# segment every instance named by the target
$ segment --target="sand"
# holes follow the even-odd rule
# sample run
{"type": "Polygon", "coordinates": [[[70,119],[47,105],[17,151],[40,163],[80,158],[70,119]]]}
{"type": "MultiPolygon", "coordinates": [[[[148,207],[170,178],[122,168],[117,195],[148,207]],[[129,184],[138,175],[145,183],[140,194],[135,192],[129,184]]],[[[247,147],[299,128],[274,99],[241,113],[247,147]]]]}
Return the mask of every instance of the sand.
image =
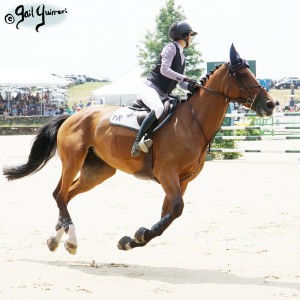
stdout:
{"type": "MultiPolygon", "coordinates": [[[[146,247],[134,249],[128,252],[118,250],[117,241],[125,235],[132,235],[141,226],[150,227],[159,220],[164,193],[157,183],[138,180],[126,174],[119,172],[111,179],[87,193],[77,196],[70,204],[69,209],[77,230],[78,250],[75,256],[70,255],[61,244],[54,254],[47,249],[46,240],[53,233],[58,213],[52,194],[60,175],[60,161],[56,157],[40,172],[32,176],[9,183],[4,177],[0,176],[0,299],[40,299],[81,299],[187,299],[239,299],[263,299],[300,299],[300,198],[299,191],[300,169],[300,154],[246,154],[242,159],[231,161],[214,161],[206,163],[203,171],[189,186],[185,196],[185,207],[183,215],[160,237],[150,242],[146,247]]],[[[1,136],[0,141],[0,166],[25,162],[33,136],[1,136]]],[[[272,141],[273,146],[286,148],[299,147],[299,141],[272,141]]],[[[266,147],[270,147],[270,142],[258,142],[266,147]]]]}

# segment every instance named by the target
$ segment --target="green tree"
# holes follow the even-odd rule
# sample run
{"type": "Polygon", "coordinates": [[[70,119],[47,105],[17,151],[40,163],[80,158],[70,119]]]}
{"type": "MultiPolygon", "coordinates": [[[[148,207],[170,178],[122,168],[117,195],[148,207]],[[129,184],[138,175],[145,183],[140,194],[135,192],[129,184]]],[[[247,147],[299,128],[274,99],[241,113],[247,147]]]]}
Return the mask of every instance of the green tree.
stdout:
{"type": "MultiPolygon", "coordinates": [[[[156,18],[156,28],[153,32],[149,30],[146,32],[144,40],[138,47],[139,51],[138,55],[139,59],[139,65],[141,65],[143,70],[143,76],[146,76],[152,69],[160,54],[162,49],[166,44],[170,42],[168,35],[168,30],[172,23],[187,19],[186,18],[183,11],[182,6],[175,7],[175,0],[166,0],[166,6],[160,9],[160,14],[156,18]]],[[[198,65],[204,61],[201,58],[201,52],[196,49],[195,45],[196,44],[192,42],[190,46],[184,50],[185,55],[186,59],[186,68],[185,72],[187,76],[194,79],[199,80],[200,77],[203,71],[198,65]]]]}

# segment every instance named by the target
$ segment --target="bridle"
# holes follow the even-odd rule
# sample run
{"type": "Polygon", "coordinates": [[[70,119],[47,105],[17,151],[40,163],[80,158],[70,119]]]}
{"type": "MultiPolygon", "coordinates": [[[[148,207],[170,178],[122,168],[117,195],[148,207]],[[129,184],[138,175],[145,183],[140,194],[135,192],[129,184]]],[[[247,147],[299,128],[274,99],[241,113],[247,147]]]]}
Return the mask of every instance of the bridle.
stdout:
{"type": "MultiPolygon", "coordinates": [[[[225,95],[215,91],[201,84],[196,83],[196,87],[203,89],[217,96],[220,96],[224,98],[226,102],[236,102],[242,104],[249,104],[251,109],[261,97],[262,94],[265,88],[258,84],[251,85],[245,86],[242,81],[240,75],[236,70],[244,66],[250,68],[246,60],[240,59],[239,65],[231,66],[230,63],[225,63],[229,70],[229,78],[227,83],[227,87],[225,95]],[[247,99],[239,98],[232,98],[228,96],[229,86],[230,88],[230,83],[232,76],[236,80],[239,87],[246,95],[247,99]],[[247,90],[253,88],[260,88],[260,93],[253,96],[247,90]]],[[[194,110],[187,100],[186,103],[195,120],[206,141],[206,145],[210,145],[214,137],[209,141],[207,139],[203,130],[203,129],[196,116],[194,110]]]]}
{"type": "Polygon", "coordinates": [[[225,95],[217,92],[203,85],[199,84],[197,84],[197,88],[198,87],[216,95],[225,98],[226,103],[227,102],[236,102],[245,105],[245,104],[249,104],[251,109],[261,97],[262,94],[265,89],[264,87],[258,84],[257,85],[253,85],[245,86],[242,81],[240,77],[240,74],[235,70],[244,66],[249,67],[248,63],[244,60],[242,60],[242,62],[237,66],[231,66],[229,62],[225,65],[228,67],[229,71],[229,78],[227,84],[227,90],[225,94],[225,95]],[[239,87],[246,95],[247,99],[239,98],[232,98],[227,96],[228,94],[230,83],[232,76],[236,80],[239,87]],[[252,89],[253,88],[260,88],[260,93],[253,96],[252,97],[248,91],[248,89],[252,89]]]}

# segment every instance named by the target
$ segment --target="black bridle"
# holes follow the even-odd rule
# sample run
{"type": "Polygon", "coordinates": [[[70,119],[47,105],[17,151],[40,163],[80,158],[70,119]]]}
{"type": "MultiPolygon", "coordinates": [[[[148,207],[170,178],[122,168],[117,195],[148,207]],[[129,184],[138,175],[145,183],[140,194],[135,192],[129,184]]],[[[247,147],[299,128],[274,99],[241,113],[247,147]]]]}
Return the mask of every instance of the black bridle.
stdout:
{"type": "MultiPolygon", "coordinates": [[[[222,94],[211,89],[201,84],[196,84],[196,87],[203,89],[217,96],[220,96],[224,98],[226,102],[236,102],[242,104],[249,104],[251,109],[261,97],[262,94],[265,88],[258,84],[246,86],[242,83],[241,77],[237,70],[242,67],[249,67],[248,62],[240,58],[240,64],[233,66],[229,63],[226,64],[229,70],[229,79],[228,79],[226,95],[222,94]],[[230,83],[232,76],[236,80],[239,87],[246,95],[247,98],[243,99],[244,98],[232,98],[228,96],[228,94],[230,83]],[[253,88],[260,88],[260,93],[253,96],[247,90],[253,88]]],[[[210,147],[212,141],[214,137],[208,141],[202,127],[197,118],[195,114],[194,110],[188,101],[186,101],[188,108],[192,114],[194,119],[196,120],[196,124],[198,125],[199,129],[204,137],[205,141],[205,145],[210,147]]]]}
{"type": "Polygon", "coordinates": [[[227,102],[236,102],[245,105],[245,104],[249,104],[250,105],[250,109],[255,106],[255,103],[260,99],[262,94],[265,89],[265,88],[258,84],[253,85],[245,86],[242,81],[239,74],[236,69],[246,66],[246,67],[250,67],[246,61],[242,60],[241,64],[237,66],[231,66],[229,62],[225,65],[228,67],[229,71],[229,79],[228,79],[226,95],[217,92],[205,86],[206,85],[197,84],[197,87],[208,91],[218,96],[222,96],[225,100],[227,102]],[[239,87],[246,95],[247,99],[239,98],[232,98],[227,96],[228,94],[230,83],[232,76],[236,80],[239,87]],[[253,88],[260,88],[260,93],[253,96],[248,92],[248,90],[253,88]]]}

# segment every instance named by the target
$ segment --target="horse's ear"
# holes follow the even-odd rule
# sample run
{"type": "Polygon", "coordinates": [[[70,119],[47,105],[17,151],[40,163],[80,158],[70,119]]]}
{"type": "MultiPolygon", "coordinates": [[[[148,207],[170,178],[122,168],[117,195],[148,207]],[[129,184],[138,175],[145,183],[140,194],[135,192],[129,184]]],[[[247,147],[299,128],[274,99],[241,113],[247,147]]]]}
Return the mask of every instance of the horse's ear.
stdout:
{"type": "Polygon", "coordinates": [[[234,46],[232,42],[232,44],[230,50],[230,62],[231,66],[235,66],[239,64],[241,61],[241,59],[234,46]]]}

